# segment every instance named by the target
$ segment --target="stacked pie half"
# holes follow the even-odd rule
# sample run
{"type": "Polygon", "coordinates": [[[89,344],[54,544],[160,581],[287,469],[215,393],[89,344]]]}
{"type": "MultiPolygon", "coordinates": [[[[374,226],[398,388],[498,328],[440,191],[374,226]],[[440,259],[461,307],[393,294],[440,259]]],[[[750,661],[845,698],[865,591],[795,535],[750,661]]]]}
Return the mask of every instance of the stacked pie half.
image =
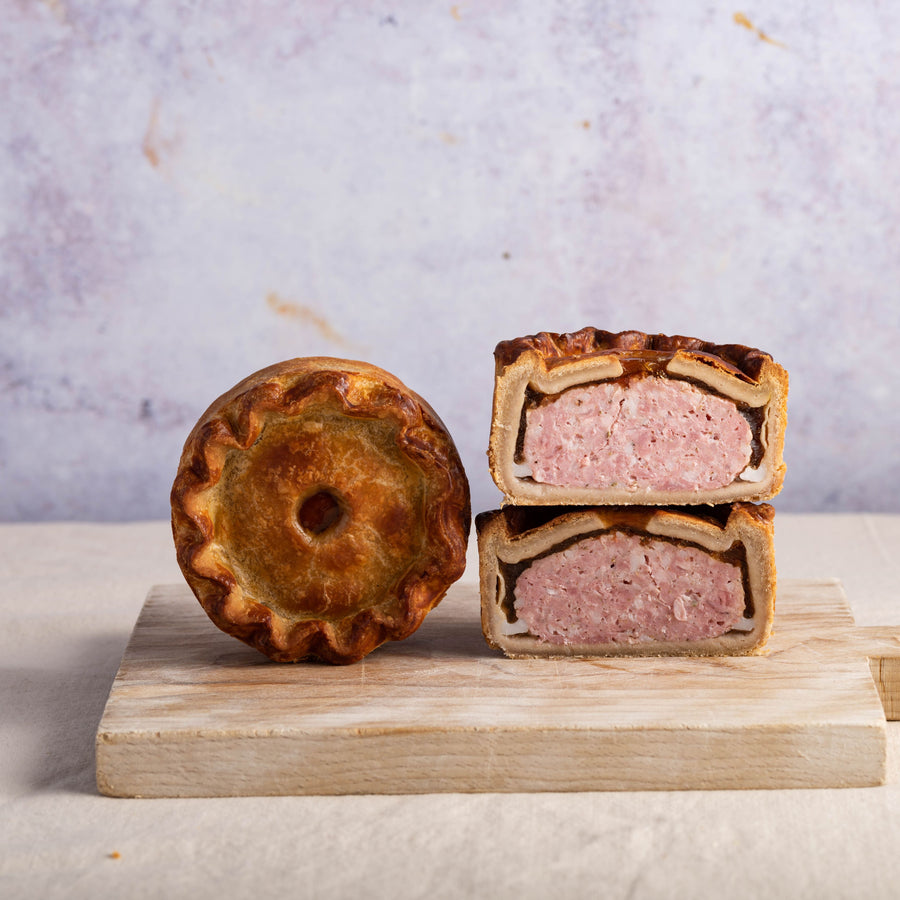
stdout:
{"type": "Polygon", "coordinates": [[[491,474],[505,496],[503,508],[477,516],[483,629],[488,642],[510,656],[729,655],[758,652],[771,631],[775,597],[773,510],[765,502],[781,490],[788,376],[768,354],[741,345],[716,345],[693,338],[585,328],[572,334],[542,333],[500,343],[495,350],[496,373],[489,455],[491,474]]]}

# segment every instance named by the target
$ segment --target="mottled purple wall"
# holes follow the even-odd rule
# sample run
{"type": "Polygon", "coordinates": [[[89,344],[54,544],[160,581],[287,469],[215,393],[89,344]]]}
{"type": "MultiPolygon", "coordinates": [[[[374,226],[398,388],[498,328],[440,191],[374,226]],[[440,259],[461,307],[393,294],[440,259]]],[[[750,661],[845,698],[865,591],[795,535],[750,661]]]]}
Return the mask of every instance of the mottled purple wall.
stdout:
{"type": "Polygon", "coordinates": [[[497,503],[485,460],[495,342],[518,334],[593,326],[682,333],[761,346],[792,372],[787,481],[778,508],[900,510],[900,369],[894,359],[900,321],[900,7],[872,0],[851,4],[761,2],[744,8],[718,4],[521,2],[451,3],[89,3],[77,0],[8,3],[0,23],[0,519],[165,517],[168,491],[183,438],[208,402],[243,376],[277,359],[318,353],[367,359],[393,371],[432,402],[451,427],[471,477],[476,510],[497,503]]]}

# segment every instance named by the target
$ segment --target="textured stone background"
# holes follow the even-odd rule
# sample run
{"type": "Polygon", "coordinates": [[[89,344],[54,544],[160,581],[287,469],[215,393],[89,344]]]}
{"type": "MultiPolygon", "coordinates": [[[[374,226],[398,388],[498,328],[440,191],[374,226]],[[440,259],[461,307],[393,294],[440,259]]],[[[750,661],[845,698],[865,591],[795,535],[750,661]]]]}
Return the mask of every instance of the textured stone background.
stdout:
{"type": "Polygon", "coordinates": [[[288,356],[324,354],[367,359],[393,371],[432,402],[452,429],[471,477],[476,510],[497,503],[485,460],[495,342],[519,334],[592,325],[686,334],[766,348],[792,373],[787,486],[776,504],[783,510],[900,510],[900,367],[895,360],[900,324],[900,6],[868,0],[851,4],[758,2],[746,7],[719,4],[522,2],[448,3],[161,3],[22,0],[4,6],[0,34],[0,519],[130,519],[167,516],[167,496],[181,444],[207,402],[251,371],[288,356]]]}

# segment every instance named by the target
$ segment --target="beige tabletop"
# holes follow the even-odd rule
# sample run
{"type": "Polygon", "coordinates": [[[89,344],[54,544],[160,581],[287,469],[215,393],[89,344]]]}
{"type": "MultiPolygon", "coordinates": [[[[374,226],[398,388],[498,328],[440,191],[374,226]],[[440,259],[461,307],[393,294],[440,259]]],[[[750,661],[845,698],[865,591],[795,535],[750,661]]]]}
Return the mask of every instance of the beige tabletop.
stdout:
{"type": "MultiPolygon", "coordinates": [[[[0,525],[0,601],[4,625],[0,635],[0,897],[216,897],[266,893],[297,897],[730,897],[892,897],[900,895],[900,723],[889,725],[887,784],[875,788],[832,790],[304,797],[197,800],[120,800],[99,796],[94,783],[94,735],[123,650],[150,585],[180,581],[167,523],[0,525]]],[[[776,525],[779,578],[840,577],[860,625],[900,625],[900,516],[779,514],[776,525]]]]}

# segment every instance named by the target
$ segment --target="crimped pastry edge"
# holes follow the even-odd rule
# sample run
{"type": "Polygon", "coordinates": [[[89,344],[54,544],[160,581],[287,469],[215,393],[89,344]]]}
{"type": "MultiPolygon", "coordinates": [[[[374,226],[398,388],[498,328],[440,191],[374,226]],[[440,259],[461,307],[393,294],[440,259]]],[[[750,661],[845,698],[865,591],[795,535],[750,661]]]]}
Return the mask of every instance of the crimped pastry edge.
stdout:
{"type": "Polygon", "coordinates": [[[736,503],[728,507],[720,507],[703,514],[694,510],[647,507],[607,507],[532,510],[510,507],[481,513],[475,518],[478,542],[482,629],[487,644],[512,658],[558,658],[686,656],[691,657],[756,655],[762,652],[772,630],[776,595],[776,573],[774,551],[774,509],[767,504],[736,503]],[[713,552],[728,550],[736,541],[744,547],[747,559],[747,572],[754,626],[750,632],[730,632],[719,637],[690,642],[658,642],[650,644],[550,644],[528,634],[504,634],[503,625],[507,620],[501,606],[503,590],[500,562],[526,561],[573,537],[594,535],[623,525],[651,536],[687,541],[713,552]]]}
{"type": "Polygon", "coordinates": [[[312,658],[336,664],[354,663],[386,641],[408,638],[463,572],[471,517],[469,486],[459,454],[444,424],[428,403],[389,372],[366,362],[326,357],[308,357],[284,361],[251,374],[215,400],[201,416],[185,442],[171,494],[172,526],[178,562],[186,579],[207,614],[218,627],[280,663],[312,658]],[[422,578],[405,577],[398,585],[395,615],[373,607],[339,620],[313,619],[290,623],[273,610],[246,595],[233,570],[216,554],[208,489],[219,482],[229,450],[248,449],[260,432],[267,414],[286,414],[302,400],[304,382],[333,386],[338,395],[344,390],[345,411],[361,416],[394,417],[399,421],[398,447],[431,478],[433,490],[426,511],[427,559],[420,568],[422,578]],[[353,392],[352,400],[346,396],[348,385],[364,386],[364,381],[386,389],[367,398],[365,389],[353,392]],[[427,472],[418,461],[425,456],[432,465],[427,472]],[[395,401],[385,407],[385,393],[395,401]]]}
{"type": "Polygon", "coordinates": [[[738,344],[718,344],[682,335],[649,334],[637,331],[608,332],[589,325],[575,332],[565,333],[541,332],[500,342],[495,349],[495,360],[498,371],[512,364],[524,353],[533,352],[549,363],[598,353],[655,351],[660,352],[688,351],[713,357],[712,363],[718,360],[730,367],[736,368],[751,381],[757,381],[761,370],[772,357],[764,351],[738,344]]]}
{"type": "Polygon", "coordinates": [[[495,352],[495,382],[488,452],[489,469],[496,485],[504,494],[504,503],[523,505],[714,505],[742,501],[752,502],[772,499],[782,488],[786,468],[783,455],[787,415],[788,373],[767,353],[738,344],[720,345],[685,336],[650,335],[635,331],[612,333],[590,327],[564,334],[544,332],[498,343],[495,352]],[[765,411],[759,437],[763,450],[764,477],[757,482],[737,480],[721,488],[698,491],[630,491],[624,488],[587,488],[544,484],[515,474],[515,454],[526,390],[530,388],[541,394],[553,394],[568,388],[620,377],[623,370],[620,359],[634,353],[657,355],[666,360],[666,375],[698,382],[727,397],[765,411]]]}

